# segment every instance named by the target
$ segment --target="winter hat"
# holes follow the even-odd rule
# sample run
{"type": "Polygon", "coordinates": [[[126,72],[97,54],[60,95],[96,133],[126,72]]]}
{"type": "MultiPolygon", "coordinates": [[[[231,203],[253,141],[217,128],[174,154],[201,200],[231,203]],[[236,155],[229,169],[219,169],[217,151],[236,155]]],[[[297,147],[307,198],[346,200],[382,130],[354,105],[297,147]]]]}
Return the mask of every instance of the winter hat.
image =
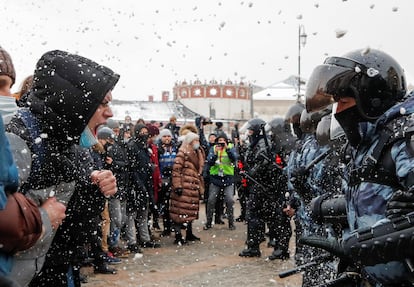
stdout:
{"type": "Polygon", "coordinates": [[[8,52],[1,47],[0,48],[0,75],[4,75],[9,76],[12,80],[12,86],[15,82],[15,80],[16,76],[14,66],[11,58],[8,52]]]}
{"type": "Polygon", "coordinates": [[[188,132],[184,137],[184,138],[183,142],[188,144],[192,142],[193,140],[198,139],[199,139],[199,138],[198,134],[196,134],[192,132],[188,132]]]}
{"type": "Polygon", "coordinates": [[[113,129],[118,128],[120,127],[119,122],[112,119],[108,119],[107,122],[107,124],[106,124],[109,128],[113,129]]]}
{"type": "Polygon", "coordinates": [[[138,137],[141,130],[144,128],[148,129],[146,125],[144,124],[136,124],[134,128],[134,133],[135,137],[138,137]]]}
{"type": "Polygon", "coordinates": [[[152,138],[152,136],[156,136],[160,133],[158,128],[155,126],[151,124],[146,124],[146,126],[149,132],[149,134],[152,138]]]}
{"type": "Polygon", "coordinates": [[[99,139],[103,139],[105,140],[110,139],[114,139],[115,137],[115,135],[112,129],[108,127],[103,127],[99,129],[97,133],[97,138],[99,139]]]}
{"type": "Polygon", "coordinates": [[[166,128],[165,128],[161,130],[160,133],[160,137],[167,136],[173,137],[172,136],[172,134],[170,130],[166,128]]]}
{"type": "Polygon", "coordinates": [[[224,138],[226,141],[227,143],[228,139],[227,135],[223,132],[219,132],[217,135],[216,139],[215,140],[217,143],[219,138],[224,138]]]}

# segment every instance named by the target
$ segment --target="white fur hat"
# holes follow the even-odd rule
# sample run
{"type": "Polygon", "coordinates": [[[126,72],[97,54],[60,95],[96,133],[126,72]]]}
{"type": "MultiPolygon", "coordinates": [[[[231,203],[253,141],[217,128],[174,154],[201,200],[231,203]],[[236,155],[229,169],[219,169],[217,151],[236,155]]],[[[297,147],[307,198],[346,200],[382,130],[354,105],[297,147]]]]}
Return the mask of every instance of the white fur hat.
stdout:
{"type": "Polygon", "coordinates": [[[184,137],[184,138],[183,142],[188,144],[192,142],[193,140],[198,139],[199,139],[199,135],[192,132],[188,132],[184,137]]]}

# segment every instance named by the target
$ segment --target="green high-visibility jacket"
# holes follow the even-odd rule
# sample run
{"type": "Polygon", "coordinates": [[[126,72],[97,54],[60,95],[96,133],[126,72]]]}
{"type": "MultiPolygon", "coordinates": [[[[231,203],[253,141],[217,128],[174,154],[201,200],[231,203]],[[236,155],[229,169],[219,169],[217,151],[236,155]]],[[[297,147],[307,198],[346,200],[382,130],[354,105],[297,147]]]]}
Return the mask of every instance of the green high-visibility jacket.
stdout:
{"type": "MultiPolygon", "coordinates": [[[[234,165],[231,161],[228,155],[226,150],[219,150],[217,156],[216,164],[210,167],[210,175],[219,175],[219,171],[223,169],[223,175],[230,175],[230,176],[234,175],[234,165]]],[[[232,148],[233,144],[231,143],[229,144],[228,145],[228,149],[232,148]]]]}

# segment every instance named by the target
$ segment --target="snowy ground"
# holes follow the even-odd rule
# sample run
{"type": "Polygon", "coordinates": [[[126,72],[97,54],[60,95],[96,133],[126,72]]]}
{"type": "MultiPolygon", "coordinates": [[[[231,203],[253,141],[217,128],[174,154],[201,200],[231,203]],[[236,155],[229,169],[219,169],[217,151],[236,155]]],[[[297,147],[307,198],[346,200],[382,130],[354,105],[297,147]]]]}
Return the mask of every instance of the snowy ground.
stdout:
{"type": "MultiPolygon", "coordinates": [[[[206,232],[202,228],[205,221],[205,207],[203,203],[200,207],[201,218],[193,223],[194,234],[201,238],[201,242],[192,243],[179,247],[173,244],[174,237],[159,238],[163,248],[155,249],[143,249],[143,258],[135,258],[132,254],[119,265],[112,266],[118,269],[118,274],[112,275],[93,274],[91,268],[83,268],[81,272],[89,274],[89,283],[82,285],[87,287],[120,286],[124,287],[151,286],[227,286],[301,286],[301,275],[296,275],[283,279],[278,278],[278,273],[294,266],[292,255],[290,260],[284,261],[278,260],[270,261],[265,258],[272,253],[272,249],[267,247],[267,243],[261,243],[262,258],[242,258],[237,255],[244,247],[247,226],[243,223],[236,223],[237,230],[231,231],[224,225],[216,225],[206,232]]],[[[238,200],[236,201],[235,216],[239,216],[240,212],[238,200]]],[[[291,243],[291,255],[294,249],[291,243]]],[[[159,234],[156,230],[155,237],[159,234]]]]}

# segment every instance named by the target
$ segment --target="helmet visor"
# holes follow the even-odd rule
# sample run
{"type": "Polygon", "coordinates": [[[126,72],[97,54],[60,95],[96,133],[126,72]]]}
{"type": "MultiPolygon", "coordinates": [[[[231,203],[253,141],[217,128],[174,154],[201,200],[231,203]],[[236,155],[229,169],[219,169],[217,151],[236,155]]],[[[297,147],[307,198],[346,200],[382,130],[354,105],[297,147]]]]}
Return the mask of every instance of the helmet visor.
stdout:
{"type": "Polygon", "coordinates": [[[349,59],[336,57],[330,57],[325,60],[324,64],[317,66],[314,70],[308,82],[305,95],[306,101],[306,108],[308,112],[318,111],[333,103],[342,97],[354,97],[355,95],[350,90],[350,83],[356,74],[360,73],[366,68],[362,65],[349,59]]]}

